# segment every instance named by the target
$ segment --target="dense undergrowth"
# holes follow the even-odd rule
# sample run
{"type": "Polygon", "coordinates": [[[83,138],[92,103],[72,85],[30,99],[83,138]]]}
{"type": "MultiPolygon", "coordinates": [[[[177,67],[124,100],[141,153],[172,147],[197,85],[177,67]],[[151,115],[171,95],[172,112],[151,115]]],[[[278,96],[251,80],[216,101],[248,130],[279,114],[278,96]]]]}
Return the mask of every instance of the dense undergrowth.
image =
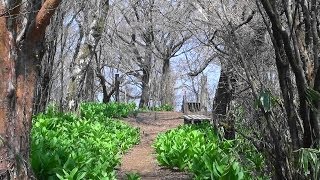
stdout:
{"type": "Polygon", "coordinates": [[[121,155],[133,145],[139,143],[139,130],[112,118],[115,117],[126,117],[133,108],[133,105],[120,104],[112,103],[107,105],[98,103],[86,103],[81,105],[81,116],[70,113],[65,114],[57,112],[54,108],[50,108],[44,113],[38,114],[33,120],[31,152],[31,164],[35,175],[37,179],[66,179],[70,180],[87,179],[115,179],[115,174],[114,167],[119,164],[121,155]]]}
{"type": "Polygon", "coordinates": [[[184,125],[161,134],[159,134],[154,145],[157,155],[158,164],[174,169],[176,168],[182,171],[185,170],[190,172],[194,175],[194,179],[210,179],[214,180],[219,179],[228,179],[232,180],[249,179],[267,179],[262,175],[264,166],[265,168],[264,160],[261,154],[258,153],[253,146],[243,140],[221,140],[217,134],[209,124],[203,124],[199,125],[184,125]]]}
{"type": "Polygon", "coordinates": [[[92,102],[88,103],[82,103],[80,107],[81,113],[81,117],[89,119],[96,118],[100,116],[112,118],[128,117],[136,108],[136,104],[134,103],[123,103],[111,102],[106,104],[102,103],[97,103],[92,102]]]}
{"type": "Polygon", "coordinates": [[[143,112],[156,111],[173,111],[174,109],[174,107],[173,106],[168,104],[164,104],[164,105],[149,107],[143,107],[138,109],[139,112],[143,112]]]}

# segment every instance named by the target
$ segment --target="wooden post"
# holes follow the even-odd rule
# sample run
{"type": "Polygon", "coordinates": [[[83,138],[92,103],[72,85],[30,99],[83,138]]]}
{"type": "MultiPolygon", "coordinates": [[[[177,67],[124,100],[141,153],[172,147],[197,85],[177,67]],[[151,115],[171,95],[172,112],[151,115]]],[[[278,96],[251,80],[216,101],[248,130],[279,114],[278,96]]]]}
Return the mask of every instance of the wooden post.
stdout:
{"type": "Polygon", "coordinates": [[[115,83],[116,89],[115,94],[116,92],[115,97],[115,101],[118,102],[119,102],[119,87],[120,85],[119,74],[115,74],[115,83]]]}

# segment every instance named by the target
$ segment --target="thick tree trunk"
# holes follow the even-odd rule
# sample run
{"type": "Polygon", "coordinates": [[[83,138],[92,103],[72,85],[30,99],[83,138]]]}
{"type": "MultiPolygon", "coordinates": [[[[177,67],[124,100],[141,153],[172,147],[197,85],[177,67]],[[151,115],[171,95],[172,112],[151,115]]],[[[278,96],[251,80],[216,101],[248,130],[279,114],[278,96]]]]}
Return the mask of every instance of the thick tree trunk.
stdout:
{"type": "Polygon", "coordinates": [[[169,105],[173,105],[173,87],[170,70],[170,59],[166,59],[164,60],[163,61],[162,73],[161,84],[161,95],[160,100],[162,105],[169,104],[169,105]]]}
{"type": "MultiPolygon", "coordinates": [[[[29,139],[31,127],[31,123],[33,100],[34,91],[38,74],[39,60],[34,57],[35,54],[31,54],[29,48],[36,49],[33,44],[26,44],[25,48],[17,50],[15,47],[9,45],[4,49],[8,52],[1,52],[1,64],[6,65],[1,68],[1,77],[7,80],[1,82],[0,88],[1,92],[0,96],[3,101],[1,104],[0,120],[2,125],[0,131],[1,141],[1,149],[0,149],[2,161],[0,161],[0,168],[2,171],[2,177],[5,178],[13,177],[17,175],[19,179],[27,179],[30,175],[30,168],[28,164],[29,160],[29,139]],[[12,59],[9,55],[10,51],[16,51],[17,55],[16,59],[12,59]]],[[[7,42],[13,42],[9,39],[6,39],[7,42]]]]}
{"type": "Polygon", "coordinates": [[[218,88],[215,96],[213,110],[213,118],[215,121],[215,127],[219,124],[223,126],[225,131],[225,138],[228,139],[234,139],[235,137],[235,126],[233,118],[229,119],[227,118],[227,114],[230,109],[230,105],[232,98],[232,88],[231,80],[232,76],[222,70],[221,73],[218,85],[218,88]]]}
{"type": "Polygon", "coordinates": [[[142,82],[142,91],[141,98],[139,104],[139,108],[141,108],[147,106],[148,106],[150,98],[149,89],[150,89],[149,87],[150,75],[150,71],[148,70],[143,69],[142,82]]]}
{"type": "MultiPolygon", "coordinates": [[[[56,51],[57,40],[55,37],[54,41],[52,41],[48,44],[48,48],[42,52],[45,53],[46,50],[46,54],[44,57],[44,61],[42,61],[40,76],[37,83],[38,84],[35,96],[34,110],[33,113],[36,114],[44,111],[50,99],[51,90],[52,86],[52,79],[54,64],[54,59],[56,51]]],[[[57,34],[57,29],[56,26],[53,30],[53,34],[57,34]]]]}
{"type": "Polygon", "coordinates": [[[101,1],[99,5],[102,6],[103,11],[100,13],[94,13],[95,15],[90,26],[89,30],[89,34],[85,35],[83,25],[77,21],[79,28],[79,36],[73,57],[73,61],[70,68],[72,76],[71,75],[71,80],[68,86],[67,100],[68,104],[69,110],[76,110],[81,100],[88,101],[93,101],[95,97],[94,89],[95,81],[95,74],[94,61],[92,60],[96,54],[96,48],[99,42],[104,31],[104,26],[108,12],[109,8],[109,1],[101,1]],[[85,36],[85,43],[81,46],[81,42],[84,36],[85,36]]]}
{"type": "MultiPolygon", "coordinates": [[[[150,97],[150,78],[152,61],[153,57],[152,58],[153,53],[152,48],[153,34],[152,28],[149,27],[146,34],[146,40],[145,38],[146,44],[145,55],[144,60],[142,63],[142,75],[141,79],[142,83],[142,91],[140,100],[139,104],[139,108],[141,108],[149,105],[150,97]]],[[[138,56],[137,56],[137,57],[141,58],[138,56]]]]}
{"type": "Polygon", "coordinates": [[[94,91],[94,79],[95,75],[94,74],[94,70],[92,66],[92,64],[89,64],[86,71],[85,83],[84,90],[82,95],[82,99],[85,101],[90,102],[90,101],[94,101],[95,94],[94,91]]]}
{"type": "Polygon", "coordinates": [[[47,66],[42,75],[42,76],[40,79],[39,86],[36,94],[35,101],[35,105],[34,114],[36,114],[44,111],[47,105],[51,89],[51,83],[52,73],[50,69],[52,68],[51,63],[48,68],[47,66]]]}
{"type": "MultiPolygon", "coordinates": [[[[0,96],[2,101],[1,106],[0,118],[1,124],[0,132],[1,140],[1,147],[0,151],[2,160],[0,163],[1,177],[5,179],[11,177],[17,174],[19,178],[17,179],[25,179],[30,176],[29,172],[30,172],[28,164],[29,160],[29,140],[31,125],[31,121],[34,89],[36,84],[37,70],[36,68],[39,63],[30,55],[24,54],[24,52],[20,51],[16,60],[12,59],[4,54],[3,53],[9,54],[9,52],[1,52],[1,64],[5,65],[1,69],[1,77],[8,80],[1,82],[0,88],[1,90],[0,96]]],[[[12,51],[14,47],[6,49],[12,51]]]]}
{"type": "MultiPolygon", "coordinates": [[[[2,80],[0,82],[0,150],[1,157],[0,166],[0,179],[17,179],[22,180],[31,178],[31,170],[29,164],[29,143],[34,94],[40,61],[42,47],[41,44],[45,33],[45,29],[49,22],[50,17],[54,14],[54,10],[60,2],[60,0],[46,0],[32,20],[30,18],[30,23],[26,30],[23,41],[17,41],[16,36],[19,32],[19,25],[15,18],[3,16],[0,17],[0,76],[2,80]]],[[[0,3],[0,8],[1,12],[18,11],[14,13],[19,13],[19,7],[14,4],[10,4],[6,8],[4,4],[0,3]],[[12,11],[11,7],[15,7],[12,11]]]]}

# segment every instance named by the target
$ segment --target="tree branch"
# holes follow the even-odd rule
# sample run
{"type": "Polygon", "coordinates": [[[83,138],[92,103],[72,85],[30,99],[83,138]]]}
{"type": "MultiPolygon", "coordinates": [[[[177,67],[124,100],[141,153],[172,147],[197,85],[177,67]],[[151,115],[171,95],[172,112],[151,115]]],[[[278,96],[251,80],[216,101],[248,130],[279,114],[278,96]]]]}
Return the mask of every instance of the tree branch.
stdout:
{"type": "Polygon", "coordinates": [[[60,4],[61,0],[46,0],[41,7],[35,18],[35,21],[33,22],[28,30],[26,38],[31,42],[36,42],[41,41],[45,34],[46,27],[49,25],[50,21],[50,19],[53,15],[55,11],[59,4],[60,4]]]}
{"type": "Polygon", "coordinates": [[[255,11],[252,11],[248,18],[243,22],[237,26],[236,26],[234,30],[236,30],[243,26],[244,25],[248,23],[252,20],[255,13],[255,11]]]}
{"type": "Polygon", "coordinates": [[[198,75],[205,70],[205,69],[212,61],[213,60],[219,55],[217,55],[216,54],[212,56],[207,59],[206,60],[200,67],[198,70],[194,71],[188,73],[189,76],[196,76],[198,75]]]}

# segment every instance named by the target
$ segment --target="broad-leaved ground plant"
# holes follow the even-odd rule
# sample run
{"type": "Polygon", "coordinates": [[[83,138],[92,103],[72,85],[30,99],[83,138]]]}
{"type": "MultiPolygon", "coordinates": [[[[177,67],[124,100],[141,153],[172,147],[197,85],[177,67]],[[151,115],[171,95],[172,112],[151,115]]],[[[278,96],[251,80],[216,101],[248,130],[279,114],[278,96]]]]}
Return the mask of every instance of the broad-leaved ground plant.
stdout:
{"type": "MultiPolygon", "coordinates": [[[[106,104],[83,104],[81,111],[82,118],[70,113],[65,114],[59,113],[51,108],[45,113],[38,114],[33,120],[31,155],[31,164],[37,179],[58,179],[62,180],[99,179],[115,179],[115,173],[114,169],[119,163],[121,155],[131,147],[139,142],[139,130],[117,120],[109,118],[108,112],[111,112],[119,116],[115,109],[122,109],[109,105],[110,109],[106,108],[106,104]]],[[[119,114],[124,117],[127,113],[127,109],[119,114]]]]}
{"type": "Polygon", "coordinates": [[[239,148],[241,145],[238,140],[223,140],[219,137],[210,124],[202,124],[200,125],[182,125],[177,128],[173,129],[161,134],[159,134],[154,145],[157,156],[157,160],[160,165],[172,168],[177,168],[182,171],[186,170],[190,172],[194,175],[194,179],[210,179],[214,180],[219,179],[228,179],[232,180],[251,179],[253,168],[254,165],[261,166],[263,163],[263,157],[251,148],[239,148]],[[248,153],[253,157],[248,159],[246,162],[250,162],[248,166],[243,164],[240,157],[240,152],[248,153]],[[241,152],[236,151],[239,149],[241,152]]]}

